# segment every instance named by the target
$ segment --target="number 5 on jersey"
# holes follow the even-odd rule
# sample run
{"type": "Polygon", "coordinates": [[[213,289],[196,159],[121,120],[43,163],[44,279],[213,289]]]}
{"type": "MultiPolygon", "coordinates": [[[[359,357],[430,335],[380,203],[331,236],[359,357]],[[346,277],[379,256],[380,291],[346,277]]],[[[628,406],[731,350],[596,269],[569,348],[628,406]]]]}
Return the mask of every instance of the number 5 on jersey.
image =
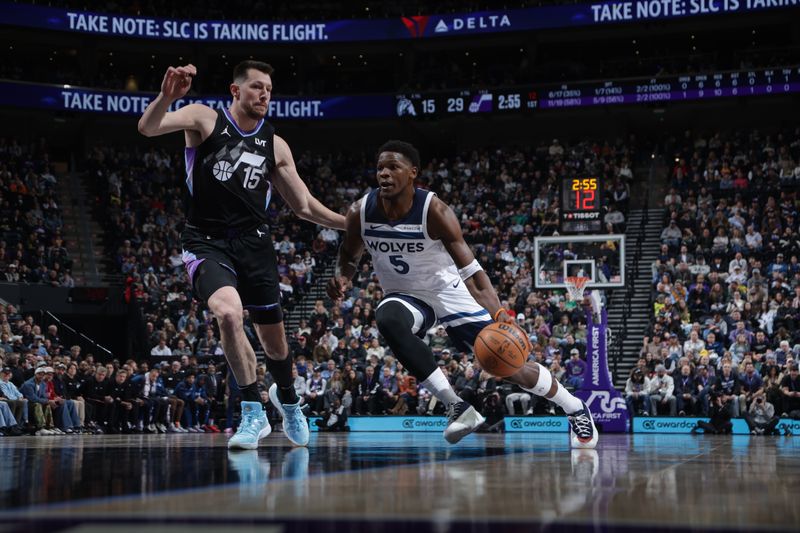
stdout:
{"type": "Polygon", "coordinates": [[[402,260],[403,255],[391,255],[388,257],[390,262],[393,266],[396,272],[402,275],[407,274],[410,269],[409,264],[402,260]]]}

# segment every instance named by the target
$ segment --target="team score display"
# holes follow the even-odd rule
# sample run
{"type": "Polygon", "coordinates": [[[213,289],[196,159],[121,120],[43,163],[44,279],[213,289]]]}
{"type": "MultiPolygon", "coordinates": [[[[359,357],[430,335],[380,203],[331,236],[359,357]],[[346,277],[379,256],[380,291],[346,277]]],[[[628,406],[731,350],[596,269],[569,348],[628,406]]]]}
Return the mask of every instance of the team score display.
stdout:
{"type": "Polygon", "coordinates": [[[498,95],[498,109],[503,110],[512,110],[521,108],[521,94],[514,94],[504,95],[500,94],[502,95],[498,95]]]}
{"type": "Polygon", "coordinates": [[[461,97],[454,98],[447,98],[447,111],[451,113],[456,112],[463,112],[464,108],[464,99],[461,97]]]}

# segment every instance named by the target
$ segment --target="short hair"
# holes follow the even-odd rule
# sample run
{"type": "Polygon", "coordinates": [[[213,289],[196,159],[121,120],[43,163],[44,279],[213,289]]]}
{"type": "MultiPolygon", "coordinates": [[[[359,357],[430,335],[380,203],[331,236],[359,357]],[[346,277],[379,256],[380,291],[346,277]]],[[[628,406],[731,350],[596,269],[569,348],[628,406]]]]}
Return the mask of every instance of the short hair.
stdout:
{"type": "Polygon", "coordinates": [[[233,70],[233,82],[240,82],[247,78],[247,71],[250,69],[254,69],[264,73],[270,75],[274,72],[274,68],[269,64],[264,62],[252,60],[244,60],[236,65],[233,70]]]}
{"type": "Polygon", "coordinates": [[[382,152],[394,152],[399,153],[406,157],[417,169],[420,169],[421,161],[419,152],[412,144],[398,140],[389,140],[380,147],[376,155],[376,161],[382,152]]]}

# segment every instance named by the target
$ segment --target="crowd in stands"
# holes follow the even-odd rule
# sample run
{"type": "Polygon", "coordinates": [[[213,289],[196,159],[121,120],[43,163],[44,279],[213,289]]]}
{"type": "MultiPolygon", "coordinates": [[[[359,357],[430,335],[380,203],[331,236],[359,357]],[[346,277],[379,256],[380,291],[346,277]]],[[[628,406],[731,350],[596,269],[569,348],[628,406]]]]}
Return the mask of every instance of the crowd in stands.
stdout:
{"type": "MultiPolygon", "coordinates": [[[[533,236],[552,233],[557,226],[556,197],[561,176],[576,172],[604,176],[610,213],[608,232],[623,229],[632,172],[633,140],[601,143],[582,142],[564,146],[556,139],[533,148],[467,152],[446,158],[431,158],[420,173],[419,185],[436,191],[456,212],[465,235],[505,302],[535,344],[535,357],[570,385],[577,386],[583,366],[586,330],[581,310],[566,302],[563,294],[535,290],[531,279],[533,236]]],[[[98,184],[96,213],[108,228],[107,254],[126,283],[126,299],[140,312],[141,328],[130,348],[131,361],[118,367],[127,373],[123,383],[137,381],[157,364],[166,389],[181,390],[169,375],[182,372],[197,376],[197,382],[208,383],[206,365],[219,369],[219,384],[228,381],[217,325],[210,312],[194,300],[181,259],[179,238],[185,211],[183,168],[179,156],[160,150],[94,148],[86,160],[87,173],[98,184]]],[[[377,333],[373,314],[383,295],[366,256],[350,294],[342,302],[318,301],[312,315],[303,317],[298,328],[290,332],[292,350],[297,362],[297,389],[311,414],[330,413],[330,409],[342,409],[342,414],[367,413],[437,412],[441,409],[402,367],[377,333]]],[[[270,211],[286,312],[315,280],[314,266],[330,261],[337,247],[338,233],[298,221],[277,198],[270,211]]],[[[497,382],[451,345],[443,329],[429,331],[428,343],[460,394],[494,415],[551,410],[546,402],[539,405],[527,393],[497,382]]],[[[297,156],[298,170],[323,203],[340,211],[364,193],[374,180],[372,156],[313,156],[307,153],[297,156]]],[[[191,411],[189,420],[174,399],[172,404],[159,403],[159,409],[188,428],[214,425],[191,423],[214,414],[191,411]]],[[[128,421],[134,426],[134,417],[148,428],[147,410],[137,403],[128,421]]],[[[245,329],[255,348],[260,348],[247,317],[245,329]]],[[[99,424],[101,429],[121,430],[115,419],[99,424]]],[[[113,384],[119,374],[116,368],[108,368],[106,380],[113,384]]],[[[227,397],[224,392],[214,398],[221,405],[227,397]]],[[[95,373],[78,365],[76,371],[95,373]]],[[[259,373],[269,379],[263,367],[259,373]]]]}
{"type": "Polygon", "coordinates": [[[71,287],[75,285],[71,273],[72,263],[62,233],[62,217],[56,190],[57,178],[44,141],[26,144],[14,138],[0,138],[0,280],[5,282],[40,283],[58,287],[71,287]]]}
{"type": "Polygon", "coordinates": [[[669,193],[664,198],[664,225],[659,256],[652,266],[653,314],[637,367],[633,369],[625,390],[630,411],[640,414],[703,414],[719,422],[710,431],[730,430],[730,417],[745,416],[753,432],[773,432],[779,416],[800,417],[800,383],[796,374],[800,350],[800,229],[798,222],[800,179],[800,128],[771,136],[755,131],[697,136],[689,134],[676,141],[669,193]]]}
{"type": "MultiPolygon", "coordinates": [[[[653,317],[639,360],[625,388],[629,407],[634,414],[698,414],[717,420],[744,415],[755,431],[772,432],[779,415],[800,417],[800,382],[796,365],[800,350],[800,242],[797,219],[798,186],[800,182],[800,130],[770,137],[754,132],[677,140],[659,256],[653,265],[653,317]]],[[[184,213],[183,168],[178,156],[154,149],[144,151],[95,148],[86,166],[101,185],[96,198],[107,218],[110,257],[125,279],[128,300],[142,311],[141,340],[125,364],[71,356],[45,339],[35,340],[34,324],[19,322],[6,338],[29,344],[4,348],[12,379],[24,397],[59,389],[64,405],[48,398],[49,409],[31,409],[27,419],[49,431],[51,413],[60,429],[87,428],[93,431],[212,431],[235,425],[236,384],[227,373],[214,317],[193,298],[178,250],[184,213]],[[75,403],[75,390],[47,385],[76,379],[96,390],[75,403]]],[[[534,357],[571,388],[579,386],[585,364],[586,328],[582,308],[566,300],[563,292],[536,290],[531,275],[533,236],[552,234],[557,227],[557,187],[564,174],[585,173],[605,177],[608,233],[624,231],[636,140],[562,145],[556,140],[526,149],[482,150],[429,159],[419,174],[419,186],[434,190],[457,214],[464,234],[506,306],[531,337],[534,357]]],[[[402,366],[378,333],[373,313],[384,295],[366,255],[347,297],[339,301],[317,300],[313,311],[288,333],[296,364],[295,387],[309,415],[323,415],[323,428],[340,429],[349,414],[441,413],[442,407],[402,366]]],[[[470,355],[452,346],[443,327],[434,327],[425,339],[459,394],[480,408],[492,424],[507,414],[552,412],[553,406],[484,373],[470,355]]],[[[300,222],[276,199],[270,210],[286,310],[314,284],[314,265],[329,261],[337,248],[338,233],[300,222]]],[[[366,192],[374,179],[371,156],[316,156],[299,154],[297,168],[321,201],[339,211],[366,192]]],[[[271,379],[263,364],[259,367],[259,386],[265,394],[271,379]]],[[[246,321],[246,330],[255,347],[257,340],[246,321]]]]}

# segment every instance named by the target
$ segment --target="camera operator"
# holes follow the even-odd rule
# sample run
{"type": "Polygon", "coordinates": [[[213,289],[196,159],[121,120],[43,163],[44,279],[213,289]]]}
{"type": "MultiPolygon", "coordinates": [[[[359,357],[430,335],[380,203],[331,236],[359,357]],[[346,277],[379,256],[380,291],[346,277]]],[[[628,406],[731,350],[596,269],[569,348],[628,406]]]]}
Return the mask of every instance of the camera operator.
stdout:
{"type": "Polygon", "coordinates": [[[766,401],[763,393],[755,396],[748,411],[744,416],[752,435],[778,435],[777,426],[780,420],[779,416],[775,416],[775,410],[773,405],[766,401]]]}
{"type": "Polygon", "coordinates": [[[707,422],[700,420],[690,432],[695,435],[701,428],[705,433],[714,434],[728,434],[732,433],[730,401],[724,402],[722,393],[717,390],[713,390],[709,396],[710,408],[710,420],[707,422]]]}

